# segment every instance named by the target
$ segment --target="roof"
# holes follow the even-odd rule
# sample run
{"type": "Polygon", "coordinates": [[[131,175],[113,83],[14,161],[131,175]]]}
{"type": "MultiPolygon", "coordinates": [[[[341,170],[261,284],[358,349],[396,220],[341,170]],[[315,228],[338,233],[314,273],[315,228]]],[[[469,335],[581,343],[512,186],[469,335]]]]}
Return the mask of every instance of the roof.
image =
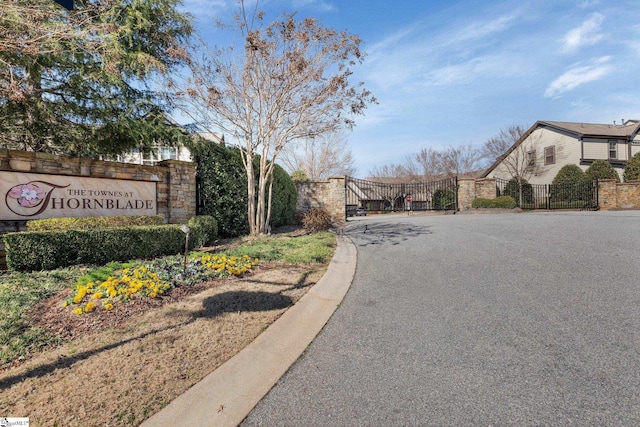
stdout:
{"type": "Polygon", "coordinates": [[[538,121],[528,130],[501,156],[486,170],[482,177],[486,177],[512,152],[521,144],[539,127],[550,128],[560,130],[574,134],[578,140],[586,137],[603,138],[623,138],[630,139],[640,131],[640,120],[628,120],[619,125],[613,124],[583,123],[546,121],[538,121]]]}
{"type": "Polygon", "coordinates": [[[543,125],[568,131],[576,134],[580,137],[590,136],[597,137],[614,137],[618,138],[623,137],[629,137],[637,132],[640,124],[637,120],[629,120],[620,125],[612,124],[582,123],[565,122],[543,121],[537,122],[537,124],[543,125]]]}

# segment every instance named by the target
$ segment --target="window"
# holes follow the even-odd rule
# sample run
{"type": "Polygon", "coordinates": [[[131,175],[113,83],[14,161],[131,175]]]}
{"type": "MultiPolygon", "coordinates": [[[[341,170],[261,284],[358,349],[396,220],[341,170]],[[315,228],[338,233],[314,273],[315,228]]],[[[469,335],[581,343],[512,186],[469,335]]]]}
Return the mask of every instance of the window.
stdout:
{"type": "Polygon", "coordinates": [[[527,153],[527,166],[528,168],[532,168],[535,167],[535,160],[536,154],[535,150],[533,150],[528,152],[527,153]]]}
{"type": "Polygon", "coordinates": [[[610,140],[608,141],[609,149],[609,159],[617,159],[617,141],[615,140],[610,140]]]}
{"type": "Polygon", "coordinates": [[[544,152],[544,164],[547,165],[555,164],[555,146],[551,146],[549,147],[545,147],[544,152]]]}
{"type": "Polygon", "coordinates": [[[173,159],[174,161],[177,157],[177,151],[175,147],[162,147],[161,150],[161,160],[173,159]]]}

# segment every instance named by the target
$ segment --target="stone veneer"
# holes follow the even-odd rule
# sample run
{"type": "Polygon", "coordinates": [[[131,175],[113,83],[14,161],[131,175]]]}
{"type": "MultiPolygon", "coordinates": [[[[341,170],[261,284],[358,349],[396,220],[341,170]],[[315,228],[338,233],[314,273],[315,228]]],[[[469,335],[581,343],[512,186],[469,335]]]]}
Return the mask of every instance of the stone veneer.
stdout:
{"type": "Polygon", "coordinates": [[[298,192],[297,211],[306,211],[312,208],[323,208],[328,211],[333,221],[342,221],[346,219],[345,188],[345,177],[334,177],[324,181],[296,182],[297,194],[298,192]]]}
{"type": "MultiPolygon", "coordinates": [[[[156,197],[157,214],[163,216],[167,223],[185,223],[196,214],[196,194],[195,163],[173,160],[167,160],[160,162],[155,166],[150,166],[94,160],[86,158],[77,158],[44,153],[38,153],[0,149],[0,170],[57,175],[66,175],[82,177],[118,179],[157,182],[156,197]]],[[[26,221],[0,221],[0,234],[17,231],[22,231],[26,229],[26,221]]],[[[0,268],[4,268],[4,245],[0,242],[0,268]]]]}
{"type": "Polygon", "coordinates": [[[598,200],[600,208],[604,210],[635,209],[640,209],[640,181],[634,181],[623,183],[616,183],[616,180],[603,180],[599,181],[598,200]]]}

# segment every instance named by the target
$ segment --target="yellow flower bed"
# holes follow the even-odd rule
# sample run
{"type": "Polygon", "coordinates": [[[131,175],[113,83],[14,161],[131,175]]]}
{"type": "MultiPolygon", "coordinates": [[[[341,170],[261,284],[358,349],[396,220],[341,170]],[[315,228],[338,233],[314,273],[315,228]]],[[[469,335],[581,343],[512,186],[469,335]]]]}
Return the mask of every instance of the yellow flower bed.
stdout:
{"type": "Polygon", "coordinates": [[[228,257],[225,255],[211,255],[208,254],[197,257],[198,261],[208,268],[212,270],[219,275],[234,275],[238,276],[243,274],[254,266],[258,264],[259,260],[250,258],[247,254],[241,257],[228,257]]]}
{"type": "MultiPolygon", "coordinates": [[[[65,301],[65,306],[72,305],[80,305],[74,309],[74,313],[78,315],[95,311],[97,307],[96,302],[100,301],[103,308],[107,310],[113,309],[115,303],[127,301],[139,297],[157,298],[167,292],[173,285],[167,281],[160,279],[159,275],[144,266],[140,266],[133,269],[123,269],[120,277],[110,277],[101,283],[90,282],[86,284],[77,284],[74,295],[65,301]]],[[[208,270],[210,275],[221,276],[233,275],[238,276],[243,274],[258,264],[259,260],[244,256],[240,257],[221,255],[200,254],[191,258],[191,269],[195,266],[208,270]]]]}

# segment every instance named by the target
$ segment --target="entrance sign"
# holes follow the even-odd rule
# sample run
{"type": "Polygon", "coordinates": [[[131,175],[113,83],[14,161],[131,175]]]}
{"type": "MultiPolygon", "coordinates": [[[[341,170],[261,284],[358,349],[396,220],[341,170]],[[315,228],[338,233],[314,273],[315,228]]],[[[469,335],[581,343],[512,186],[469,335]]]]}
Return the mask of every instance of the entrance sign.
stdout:
{"type": "Polygon", "coordinates": [[[156,195],[156,183],[152,182],[80,177],[57,175],[49,175],[0,171],[0,220],[24,220],[61,217],[151,215],[157,214],[156,195]]]}

